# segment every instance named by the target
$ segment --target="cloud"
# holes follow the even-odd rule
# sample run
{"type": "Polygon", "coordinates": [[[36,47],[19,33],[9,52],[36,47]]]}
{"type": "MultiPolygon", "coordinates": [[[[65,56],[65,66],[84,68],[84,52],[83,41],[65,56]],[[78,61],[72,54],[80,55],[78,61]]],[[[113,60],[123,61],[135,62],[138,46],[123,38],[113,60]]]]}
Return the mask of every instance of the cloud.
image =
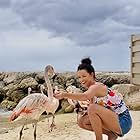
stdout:
{"type": "MultiPolygon", "coordinates": [[[[113,34],[124,34],[125,32],[130,35],[132,31],[136,32],[140,32],[140,27],[135,28],[135,25],[139,25],[138,14],[139,16],[139,10],[137,5],[140,4],[140,2],[132,1],[127,2],[120,0],[113,2],[111,0],[107,1],[97,0],[99,1],[86,0],[88,1],[82,0],[59,0],[61,1],[53,0],[44,0],[40,1],[35,0],[15,1],[13,4],[13,8],[16,12],[22,16],[24,21],[27,25],[34,26],[40,29],[47,29],[56,34],[54,35],[62,35],[70,38],[74,41],[83,46],[93,46],[102,44],[106,42],[110,39],[113,40],[117,38],[113,34]]],[[[122,37],[117,36],[118,40],[122,37]]],[[[129,36],[125,35],[125,39],[129,36]]]]}
{"type": "Polygon", "coordinates": [[[0,8],[6,8],[10,6],[11,4],[11,0],[0,0],[0,8]]]}
{"type": "Polygon", "coordinates": [[[21,0],[23,1],[15,0],[4,0],[0,2],[0,50],[0,71],[4,71],[8,70],[13,71],[23,71],[30,70],[35,71],[42,70],[47,63],[51,64],[55,66],[58,71],[72,70],[76,70],[77,65],[80,63],[81,58],[88,56],[91,56],[96,70],[101,71],[105,70],[114,71],[130,70],[130,50],[129,50],[131,34],[135,34],[140,32],[140,21],[138,20],[140,9],[139,11],[140,2],[136,0],[131,1],[131,0],[126,1],[122,0],[114,1],[110,0],[106,1],[100,0],[96,1],[90,0],[41,0],[42,1],[34,0],[21,0]]]}
{"type": "Polygon", "coordinates": [[[40,30],[32,29],[33,30],[28,30],[20,31],[22,30],[14,31],[8,31],[1,34],[5,40],[4,39],[1,43],[1,52],[0,59],[2,66],[1,64],[1,69],[9,68],[14,71],[18,68],[17,67],[16,65],[21,65],[19,69],[20,70],[24,69],[25,70],[31,70],[33,69],[40,70],[40,66],[39,68],[34,68],[43,64],[45,65],[45,64],[53,62],[55,60],[57,61],[58,58],[63,61],[63,57],[68,57],[66,56],[72,52],[69,51],[73,50],[70,48],[76,45],[71,41],[68,39],[61,37],[55,37],[51,38],[48,32],[40,30]],[[23,66],[20,64],[25,63],[23,66]],[[10,64],[9,62],[10,60],[10,64]]]}
{"type": "MultiPolygon", "coordinates": [[[[93,65],[95,65],[96,70],[100,71],[106,69],[111,71],[112,70],[122,70],[127,68],[128,64],[125,58],[129,58],[129,52],[126,53],[125,47],[118,49],[118,47],[112,47],[113,45],[111,41],[110,44],[103,45],[98,47],[83,47],[79,46],[70,40],[66,38],[62,37],[51,37],[47,31],[41,30],[31,29],[33,30],[20,31],[22,30],[14,31],[8,31],[3,33],[3,38],[5,38],[5,40],[2,48],[1,49],[0,61],[1,65],[1,70],[6,71],[4,70],[17,71],[38,71],[42,70],[46,66],[44,65],[51,64],[55,66],[57,71],[75,71],[77,66],[80,62],[81,58],[87,57],[89,56],[91,57],[93,61],[93,65]],[[121,57],[123,61],[118,61],[121,57]]],[[[124,45],[126,46],[126,44],[117,44],[121,46],[124,45]]]]}

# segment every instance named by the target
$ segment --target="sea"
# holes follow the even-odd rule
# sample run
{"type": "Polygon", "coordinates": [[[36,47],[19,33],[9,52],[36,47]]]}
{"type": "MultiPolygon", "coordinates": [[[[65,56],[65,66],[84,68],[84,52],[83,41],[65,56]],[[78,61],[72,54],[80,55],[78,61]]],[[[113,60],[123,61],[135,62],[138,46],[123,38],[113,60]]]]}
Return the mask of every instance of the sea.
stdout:
{"type": "Polygon", "coordinates": [[[7,133],[9,132],[7,131],[13,128],[13,126],[9,121],[9,117],[12,111],[9,111],[5,109],[0,108],[0,134],[7,133]]]}

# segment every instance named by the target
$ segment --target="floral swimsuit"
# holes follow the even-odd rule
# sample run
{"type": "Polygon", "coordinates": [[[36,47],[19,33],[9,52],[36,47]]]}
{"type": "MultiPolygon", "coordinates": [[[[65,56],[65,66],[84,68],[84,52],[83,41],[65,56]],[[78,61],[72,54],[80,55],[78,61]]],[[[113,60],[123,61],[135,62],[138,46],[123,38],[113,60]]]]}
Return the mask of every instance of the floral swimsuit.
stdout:
{"type": "Polygon", "coordinates": [[[95,103],[96,103],[105,107],[106,108],[107,108],[113,111],[117,114],[121,114],[122,113],[126,110],[127,110],[127,107],[124,102],[115,92],[116,91],[114,91],[109,88],[108,87],[108,92],[106,96],[102,97],[95,97],[95,103]]]}

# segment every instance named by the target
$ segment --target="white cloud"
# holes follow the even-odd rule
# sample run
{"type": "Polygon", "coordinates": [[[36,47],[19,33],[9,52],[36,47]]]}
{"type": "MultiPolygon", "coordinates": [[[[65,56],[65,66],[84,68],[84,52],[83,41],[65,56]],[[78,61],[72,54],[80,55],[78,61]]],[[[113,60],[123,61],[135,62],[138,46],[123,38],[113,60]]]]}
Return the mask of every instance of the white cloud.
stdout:
{"type": "Polygon", "coordinates": [[[107,1],[97,0],[99,1],[86,0],[40,0],[42,1],[34,0],[11,0],[11,2],[7,0],[0,6],[0,54],[0,71],[24,71],[29,70],[33,71],[42,70],[46,64],[53,64],[58,71],[72,70],[76,70],[77,65],[80,63],[81,58],[88,56],[91,56],[96,70],[105,70],[116,71],[129,70],[130,64],[130,54],[129,50],[131,34],[139,33],[140,31],[139,11],[140,13],[139,6],[140,2],[135,0],[131,1],[130,0],[126,1],[122,0],[114,1],[111,0],[107,1]]]}

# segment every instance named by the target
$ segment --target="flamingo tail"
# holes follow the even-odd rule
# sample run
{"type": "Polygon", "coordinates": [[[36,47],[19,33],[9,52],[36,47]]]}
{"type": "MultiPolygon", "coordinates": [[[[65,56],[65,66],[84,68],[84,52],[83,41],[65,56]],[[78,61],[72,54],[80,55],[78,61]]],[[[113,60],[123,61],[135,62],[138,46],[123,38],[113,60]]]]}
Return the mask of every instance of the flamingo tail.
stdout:
{"type": "Polygon", "coordinates": [[[19,116],[15,113],[17,112],[13,112],[9,118],[9,121],[13,121],[19,116]]]}

